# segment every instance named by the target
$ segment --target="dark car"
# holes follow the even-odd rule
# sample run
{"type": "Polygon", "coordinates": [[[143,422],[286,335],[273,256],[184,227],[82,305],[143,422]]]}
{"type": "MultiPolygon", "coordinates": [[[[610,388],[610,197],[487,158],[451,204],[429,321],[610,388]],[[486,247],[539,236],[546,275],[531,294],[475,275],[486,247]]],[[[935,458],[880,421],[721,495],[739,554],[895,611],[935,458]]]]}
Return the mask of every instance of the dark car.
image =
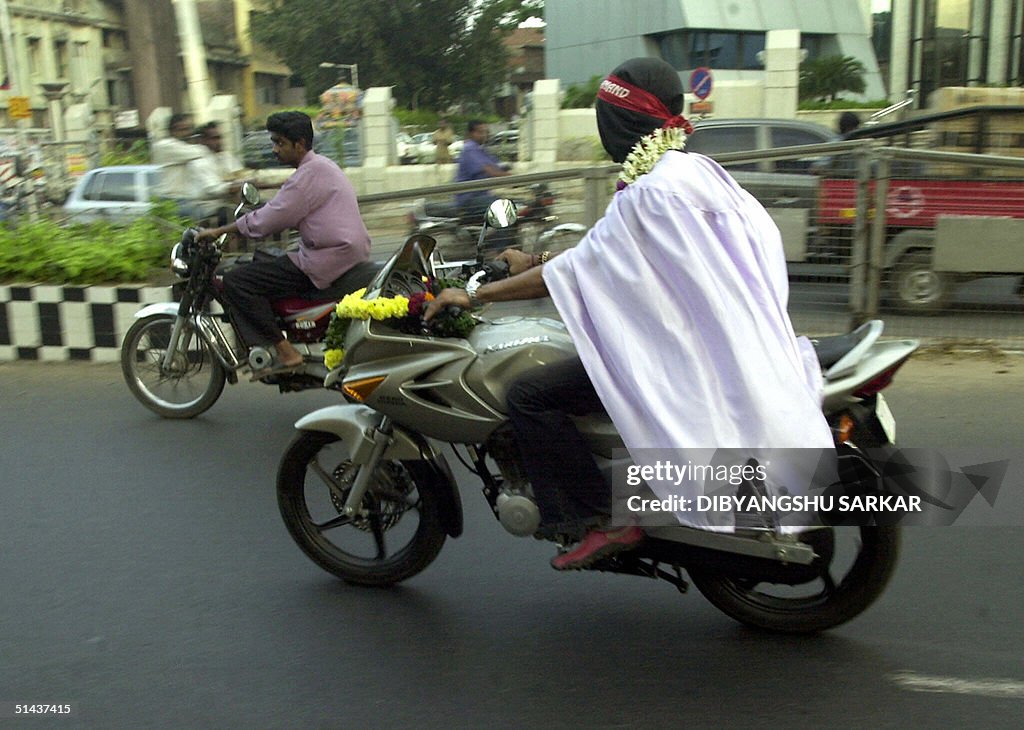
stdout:
{"type": "Polygon", "coordinates": [[[517,161],[519,149],[519,131],[514,129],[512,130],[504,130],[493,133],[486,144],[486,148],[495,156],[499,159],[505,161],[517,161]]]}
{"type": "MultiPolygon", "coordinates": [[[[782,147],[828,143],[839,140],[837,135],[825,126],[793,119],[711,119],[695,122],[693,133],[687,138],[686,147],[689,151],[701,153],[713,158],[719,154],[746,151],[759,151],[782,147]]],[[[730,164],[728,169],[766,172],[809,173],[817,160],[809,158],[796,160],[762,161],[745,164],[730,164]]]]}
{"type": "MultiPolygon", "coordinates": [[[[781,231],[787,262],[803,262],[818,254],[811,230],[821,181],[817,171],[831,162],[829,158],[820,154],[792,160],[758,160],[747,163],[728,163],[724,165],[737,181],[763,204],[781,231]]],[[[686,150],[713,157],[727,153],[750,151],[753,158],[757,153],[775,148],[830,143],[838,140],[838,135],[824,126],[793,119],[712,119],[695,123],[693,133],[687,137],[686,150]]]]}

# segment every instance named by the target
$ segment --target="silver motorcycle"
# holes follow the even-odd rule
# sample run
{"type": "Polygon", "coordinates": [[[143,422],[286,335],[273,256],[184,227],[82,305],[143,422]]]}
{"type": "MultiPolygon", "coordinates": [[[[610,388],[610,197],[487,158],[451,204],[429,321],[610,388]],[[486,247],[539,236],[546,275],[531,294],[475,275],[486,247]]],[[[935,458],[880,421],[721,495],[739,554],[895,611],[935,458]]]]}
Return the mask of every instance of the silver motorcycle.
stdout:
{"type": "MultiPolygon", "coordinates": [[[[463,516],[459,491],[442,442],[482,481],[484,495],[500,524],[514,536],[558,540],[539,533],[540,515],[517,455],[506,414],[506,388],[517,376],[539,366],[576,355],[563,323],[548,318],[522,317],[478,318],[478,325],[464,338],[398,331],[386,321],[352,319],[346,334],[344,363],[327,380],[339,384],[348,402],[313,411],[295,424],[298,432],[280,461],[277,482],[279,508],[287,528],[301,549],[321,568],[356,586],[388,586],[409,579],[431,564],[447,539],[463,533],[463,516]]],[[[645,540],[636,549],[607,558],[588,569],[663,579],[684,593],[691,581],[716,607],[743,623],[772,631],[803,633],[822,631],[856,617],[880,595],[896,566],[899,543],[898,526],[813,527],[792,535],[771,529],[724,533],[679,526],[647,528],[645,540]]],[[[880,342],[881,322],[872,322],[846,335],[816,342],[825,378],[824,412],[844,450],[894,443],[896,425],[881,391],[918,345],[913,341],[880,342]]],[[[425,292],[434,280],[431,237],[415,234],[383,269],[365,292],[364,299],[425,292]]],[[[590,416],[577,420],[599,463],[606,465],[621,440],[607,416],[590,416]]],[[[488,226],[512,225],[516,217],[510,201],[497,201],[488,212],[488,226]]]]}

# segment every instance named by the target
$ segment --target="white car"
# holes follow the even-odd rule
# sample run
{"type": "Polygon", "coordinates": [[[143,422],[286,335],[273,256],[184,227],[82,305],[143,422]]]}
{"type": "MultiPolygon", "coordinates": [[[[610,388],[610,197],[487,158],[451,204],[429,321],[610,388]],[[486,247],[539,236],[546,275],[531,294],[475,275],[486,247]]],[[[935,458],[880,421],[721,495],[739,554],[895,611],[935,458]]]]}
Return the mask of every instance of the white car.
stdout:
{"type": "Polygon", "coordinates": [[[128,223],[146,214],[151,208],[151,200],[156,194],[160,178],[160,166],[148,164],[96,168],[84,174],[62,206],[72,223],[89,223],[99,221],[118,223],[128,223]]]}
{"type": "Polygon", "coordinates": [[[400,165],[417,163],[416,146],[411,136],[403,132],[399,132],[396,136],[397,159],[400,165]]]}
{"type": "MultiPolygon", "coordinates": [[[[436,160],[436,145],[433,140],[433,132],[416,134],[411,138],[415,145],[416,161],[421,164],[433,164],[436,160]]],[[[456,138],[449,146],[449,153],[453,161],[457,161],[463,146],[464,140],[456,138]]]]}

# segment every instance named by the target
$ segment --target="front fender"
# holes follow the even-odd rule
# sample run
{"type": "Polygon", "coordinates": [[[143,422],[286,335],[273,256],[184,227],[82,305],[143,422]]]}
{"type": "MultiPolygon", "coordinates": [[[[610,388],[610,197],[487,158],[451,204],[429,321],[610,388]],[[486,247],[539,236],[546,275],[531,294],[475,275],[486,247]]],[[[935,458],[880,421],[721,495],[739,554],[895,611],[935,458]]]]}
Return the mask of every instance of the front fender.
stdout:
{"type": "MultiPolygon", "coordinates": [[[[379,425],[382,415],[367,406],[356,404],[342,404],[323,408],[308,414],[297,421],[295,426],[298,430],[319,431],[335,434],[340,438],[349,458],[355,465],[366,463],[372,451],[373,441],[368,435],[369,431],[379,425]]],[[[422,453],[420,443],[409,433],[399,428],[394,428],[392,439],[384,454],[384,458],[402,460],[420,460],[430,455],[422,453]]]]}
{"type": "MultiPolygon", "coordinates": [[[[463,532],[463,511],[456,482],[445,457],[421,435],[394,426],[391,441],[382,458],[409,462],[410,471],[416,476],[418,487],[435,490],[442,503],[441,518],[446,534],[457,538],[463,532]]],[[[306,415],[295,424],[298,430],[326,432],[337,435],[352,462],[357,465],[365,464],[372,453],[373,441],[367,434],[380,423],[382,415],[370,408],[356,403],[325,407],[306,415]]]]}
{"type": "Polygon", "coordinates": [[[147,305],[134,314],[134,319],[142,319],[154,315],[162,314],[166,315],[177,316],[180,305],[176,302],[160,302],[147,305]]]}

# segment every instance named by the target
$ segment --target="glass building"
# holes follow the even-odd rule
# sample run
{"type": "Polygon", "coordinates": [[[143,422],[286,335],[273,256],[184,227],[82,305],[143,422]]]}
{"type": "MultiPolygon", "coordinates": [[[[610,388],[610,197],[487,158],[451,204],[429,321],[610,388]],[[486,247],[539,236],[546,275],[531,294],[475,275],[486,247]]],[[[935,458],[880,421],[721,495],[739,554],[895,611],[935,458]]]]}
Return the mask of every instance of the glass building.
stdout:
{"type": "Polygon", "coordinates": [[[893,97],[899,97],[903,90],[914,89],[923,108],[929,106],[929,97],[937,88],[953,86],[1019,86],[1024,84],[1024,0],[892,0],[891,88],[893,97]]]}

